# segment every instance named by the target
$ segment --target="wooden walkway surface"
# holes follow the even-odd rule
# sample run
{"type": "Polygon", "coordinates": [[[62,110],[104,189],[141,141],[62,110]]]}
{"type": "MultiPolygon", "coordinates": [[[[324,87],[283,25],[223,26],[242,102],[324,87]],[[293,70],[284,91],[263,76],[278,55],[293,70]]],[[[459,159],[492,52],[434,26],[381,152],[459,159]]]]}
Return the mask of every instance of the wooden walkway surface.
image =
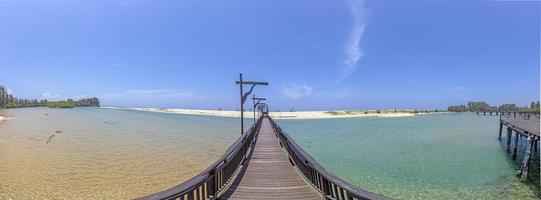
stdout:
{"type": "Polygon", "coordinates": [[[266,117],[262,123],[253,153],[249,159],[247,166],[240,171],[236,181],[232,183],[231,187],[226,191],[222,198],[225,199],[322,199],[321,194],[310,186],[301,176],[290,163],[287,156],[283,151],[276,136],[269,120],[266,117]]]}
{"type": "Polygon", "coordinates": [[[539,119],[521,120],[523,119],[501,119],[502,122],[507,125],[507,124],[512,126],[516,129],[522,130],[535,135],[538,136],[540,136],[540,123],[539,119]]]}

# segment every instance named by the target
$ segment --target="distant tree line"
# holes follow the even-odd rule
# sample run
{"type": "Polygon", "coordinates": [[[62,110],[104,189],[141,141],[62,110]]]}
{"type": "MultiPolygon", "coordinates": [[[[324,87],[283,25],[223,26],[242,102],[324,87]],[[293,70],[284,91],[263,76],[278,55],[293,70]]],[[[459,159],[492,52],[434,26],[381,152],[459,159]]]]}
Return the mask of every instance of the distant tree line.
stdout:
{"type": "Polygon", "coordinates": [[[65,101],[49,101],[45,99],[40,100],[34,99],[24,99],[16,97],[9,93],[7,89],[4,86],[0,85],[0,108],[10,108],[33,107],[41,107],[62,108],[85,107],[99,107],[100,105],[99,99],[95,97],[91,98],[85,98],[75,101],[72,99],[68,99],[65,101]]]}
{"type": "Polygon", "coordinates": [[[540,110],[540,101],[535,102],[531,102],[529,108],[528,106],[524,106],[520,107],[515,104],[505,104],[498,106],[491,106],[485,102],[481,101],[470,101],[472,102],[468,102],[467,106],[465,105],[453,105],[449,106],[447,110],[451,112],[486,112],[505,111],[509,112],[520,111],[535,111],[539,112],[540,110]]]}

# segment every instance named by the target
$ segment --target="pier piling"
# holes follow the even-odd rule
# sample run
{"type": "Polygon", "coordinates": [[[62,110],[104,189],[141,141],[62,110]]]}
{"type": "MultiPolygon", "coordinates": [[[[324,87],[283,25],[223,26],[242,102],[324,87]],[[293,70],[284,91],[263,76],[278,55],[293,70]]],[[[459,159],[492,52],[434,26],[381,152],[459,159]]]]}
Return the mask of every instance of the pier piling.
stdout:
{"type": "Polygon", "coordinates": [[[501,123],[500,121],[499,131],[498,140],[501,140],[502,131],[503,125],[502,121],[501,123]]]}
{"type": "Polygon", "coordinates": [[[509,126],[507,129],[507,151],[509,154],[510,150],[511,140],[512,134],[512,130],[509,126]]]}
{"type": "Polygon", "coordinates": [[[529,135],[527,141],[527,145],[525,154],[524,159],[522,163],[521,174],[521,178],[520,178],[522,182],[525,182],[527,179],[529,167],[529,164],[531,156],[531,152],[533,144],[533,140],[534,140],[533,136],[529,135]]]}
{"type": "Polygon", "coordinates": [[[516,132],[515,130],[516,135],[515,133],[515,144],[513,153],[512,158],[514,160],[516,160],[517,155],[518,151],[519,141],[520,136],[519,132],[516,132]]]}

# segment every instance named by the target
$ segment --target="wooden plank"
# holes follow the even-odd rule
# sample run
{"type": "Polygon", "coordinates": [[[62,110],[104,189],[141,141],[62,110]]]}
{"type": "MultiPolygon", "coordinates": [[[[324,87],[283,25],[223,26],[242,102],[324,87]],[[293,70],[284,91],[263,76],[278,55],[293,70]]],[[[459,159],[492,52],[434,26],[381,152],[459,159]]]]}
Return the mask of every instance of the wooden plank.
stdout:
{"type": "Polygon", "coordinates": [[[302,178],[293,167],[288,160],[287,156],[283,151],[268,119],[264,119],[255,146],[254,151],[250,158],[247,162],[247,166],[240,172],[238,178],[224,194],[221,198],[228,199],[323,199],[322,195],[317,191],[302,178]]]}

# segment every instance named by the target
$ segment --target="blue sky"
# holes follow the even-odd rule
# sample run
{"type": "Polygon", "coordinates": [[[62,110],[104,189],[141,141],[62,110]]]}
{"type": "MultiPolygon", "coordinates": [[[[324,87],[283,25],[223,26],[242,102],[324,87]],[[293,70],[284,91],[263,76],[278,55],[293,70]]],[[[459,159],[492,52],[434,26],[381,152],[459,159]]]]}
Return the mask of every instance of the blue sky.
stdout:
{"type": "Polygon", "coordinates": [[[540,96],[540,47],[541,1],[362,1],[358,0],[300,1],[280,1],[122,0],[0,0],[0,83],[8,87],[19,97],[56,99],[98,96],[104,105],[142,106],[213,109],[219,107],[229,109],[238,108],[239,88],[234,82],[242,71],[246,79],[270,82],[269,87],[257,87],[254,94],[268,98],[271,109],[319,110],[324,109],[443,108],[450,104],[458,104],[473,100],[484,100],[491,104],[511,103],[526,104],[540,96]]]}

